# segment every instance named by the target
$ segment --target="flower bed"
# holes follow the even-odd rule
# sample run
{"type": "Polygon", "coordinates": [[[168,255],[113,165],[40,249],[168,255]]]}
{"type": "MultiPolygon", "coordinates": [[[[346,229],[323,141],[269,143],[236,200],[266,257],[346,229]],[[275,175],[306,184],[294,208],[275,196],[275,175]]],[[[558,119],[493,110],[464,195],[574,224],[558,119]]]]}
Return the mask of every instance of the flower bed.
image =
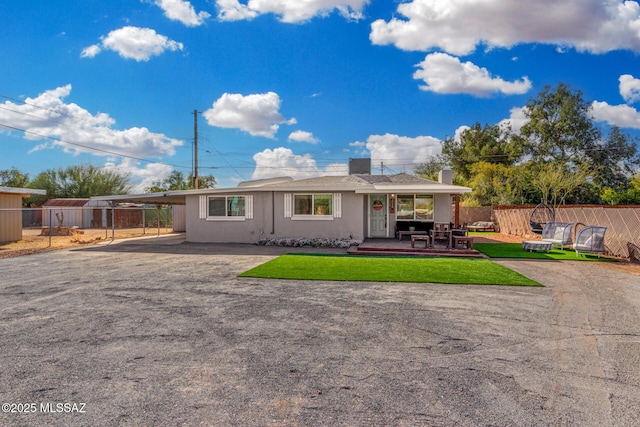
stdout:
{"type": "Polygon", "coordinates": [[[324,238],[275,238],[273,239],[262,239],[257,242],[257,245],[266,246],[300,247],[305,247],[305,246],[317,248],[317,247],[336,248],[348,248],[352,246],[358,246],[362,241],[348,238],[322,239],[324,238]]]}

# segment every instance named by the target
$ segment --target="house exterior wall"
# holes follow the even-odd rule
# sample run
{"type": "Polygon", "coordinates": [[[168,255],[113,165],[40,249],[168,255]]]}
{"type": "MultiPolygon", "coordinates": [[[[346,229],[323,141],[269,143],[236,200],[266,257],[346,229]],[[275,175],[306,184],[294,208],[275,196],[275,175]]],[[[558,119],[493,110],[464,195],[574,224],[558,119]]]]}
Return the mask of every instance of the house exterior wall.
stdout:
{"type": "Polygon", "coordinates": [[[452,222],[452,196],[449,194],[434,194],[434,222],[443,223],[448,223],[452,222]]]}
{"type": "Polygon", "coordinates": [[[22,206],[22,196],[19,194],[0,194],[0,209],[12,209],[10,210],[0,210],[0,242],[18,241],[22,239],[22,214],[21,210],[22,206]]]}
{"type": "Polygon", "coordinates": [[[217,242],[254,243],[262,239],[271,238],[345,238],[364,239],[366,230],[366,215],[363,211],[365,195],[346,192],[341,193],[341,217],[328,220],[309,219],[303,220],[285,217],[285,192],[249,192],[240,190],[232,195],[253,195],[253,218],[241,221],[209,220],[199,218],[200,199],[198,195],[186,196],[186,240],[193,242],[217,242]]]}
{"type": "Polygon", "coordinates": [[[173,232],[186,232],[186,207],[183,205],[173,205],[172,208],[172,216],[173,232]]]}

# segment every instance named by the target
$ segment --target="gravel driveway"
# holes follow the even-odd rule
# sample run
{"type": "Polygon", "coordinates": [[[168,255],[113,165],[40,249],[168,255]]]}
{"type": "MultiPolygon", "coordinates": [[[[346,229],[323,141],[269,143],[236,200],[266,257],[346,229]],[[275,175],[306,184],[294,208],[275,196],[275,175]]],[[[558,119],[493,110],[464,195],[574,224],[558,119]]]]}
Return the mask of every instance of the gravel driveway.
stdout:
{"type": "Polygon", "coordinates": [[[0,400],[3,404],[0,425],[131,426],[541,426],[640,426],[640,276],[597,263],[514,260],[501,263],[545,284],[546,288],[355,282],[307,282],[237,278],[237,274],[289,250],[241,245],[189,244],[171,237],[0,259],[0,362],[0,400]]]}

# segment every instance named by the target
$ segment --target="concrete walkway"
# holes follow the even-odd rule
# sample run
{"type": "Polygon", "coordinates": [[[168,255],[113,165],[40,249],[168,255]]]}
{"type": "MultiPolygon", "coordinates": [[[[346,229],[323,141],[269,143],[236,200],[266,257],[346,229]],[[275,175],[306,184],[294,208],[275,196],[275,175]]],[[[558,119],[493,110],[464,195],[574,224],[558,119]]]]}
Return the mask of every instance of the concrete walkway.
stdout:
{"type": "Polygon", "coordinates": [[[24,411],[26,402],[36,404],[34,413],[0,413],[0,425],[135,426],[196,425],[219,426],[474,426],[533,425],[640,426],[640,275],[601,263],[513,260],[499,262],[547,285],[543,288],[387,283],[306,282],[237,278],[238,274],[292,248],[191,244],[168,237],[142,240],[0,260],[0,361],[0,400],[24,411]],[[84,413],[47,411],[58,403],[83,404],[84,413]]]}

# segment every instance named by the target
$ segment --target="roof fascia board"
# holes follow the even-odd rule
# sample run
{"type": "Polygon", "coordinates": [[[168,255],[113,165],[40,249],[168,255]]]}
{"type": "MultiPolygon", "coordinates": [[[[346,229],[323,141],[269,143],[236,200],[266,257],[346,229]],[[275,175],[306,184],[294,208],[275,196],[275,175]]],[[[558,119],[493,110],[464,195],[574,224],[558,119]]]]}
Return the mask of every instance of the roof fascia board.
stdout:
{"type": "Polygon", "coordinates": [[[0,193],[13,194],[18,195],[22,195],[25,197],[32,195],[46,195],[46,190],[38,189],[19,188],[13,187],[0,187],[0,193]]]}
{"type": "Polygon", "coordinates": [[[356,190],[356,193],[369,193],[376,194],[397,193],[406,192],[411,193],[456,194],[470,193],[473,189],[466,187],[435,184],[437,185],[376,185],[373,191],[366,190],[362,191],[356,190]]]}

